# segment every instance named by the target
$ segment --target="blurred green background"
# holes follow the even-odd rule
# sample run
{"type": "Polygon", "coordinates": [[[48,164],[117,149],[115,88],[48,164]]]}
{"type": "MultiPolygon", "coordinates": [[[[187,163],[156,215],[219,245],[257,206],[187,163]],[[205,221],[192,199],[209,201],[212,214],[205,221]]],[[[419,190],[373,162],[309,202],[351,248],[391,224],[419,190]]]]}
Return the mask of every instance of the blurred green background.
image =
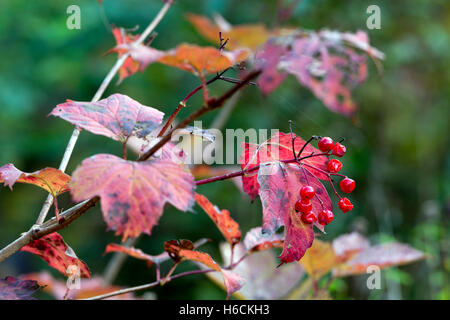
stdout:
{"type": "MultiPolygon", "coordinates": [[[[357,181],[357,189],[351,197],[356,206],[351,214],[337,216],[324,238],[331,240],[340,234],[356,230],[368,236],[373,243],[396,239],[428,253],[429,259],[403,267],[383,270],[383,289],[370,292],[365,286],[365,276],[342,279],[333,283],[332,297],[340,299],[450,299],[450,247],[448,222],[450,214],[450,172],[449,131],[450,109],[450,6],[448,1],[359,1],[303,0],[286,24],[309,29],[329,28],[344,31],[364,30],[369,33],[371,44],[385,53],[384,74],[380,77],[371,61],[368,81],[355,90],[354,99],[360,105],[355,121],[331,112],[292,77],[265,99],[256,88],[246,89],[225,128],[277,128],[287,132],[289,118],[294,121],[296,133],[305,138],[314,135],[346,137],[347,154],[343,171],[357,181]],[[381,30],[366,30],[367,6],[377,4],[381,9],[381,30]]],[[[115,60],[117,55],[104,55],[115,43],[110,30],[106,28],[97,1],[39,1],[12,0],[0,2],[0,165],[11,163],[23,171],[31,172],[47,166],[57,167],[73,128],[62,119],[46,117],[55,105],[69,99],[84,101],[90,100],[115,60]],[[81,7],[81,30],[68,30],[66,8],[73,3],[81,7]]],[[[183,17],[189,12],[210,16],[216,11],[233,24],[263,23],[270,27],[275,21],[276,1],[248,0],[178,0],[157,28],[158,36],[151,45],[159,49],[169,49],[182,42],[209,45],[183,17]]],[[[128,95],[142,103],[170,113],[199,80],[186,72],[154,63],[146,70],[109,87],[104,97],[117,92],[128,95]]],[[[181,213],[168,206],[151,237],[144,236],[137,245],[150,255],[161,252],[163,241],[176,238],[195,239],[207,237],[215,240],[202,248],[218,258],[217,243],[223,239],[208,217],[196,208],[199,214],[181,213]]],[[[31,186],[17,184],[12,192],[6,188],[0,189],[0,247],[4,247],[34,223],[46,196],[45,192],[31,186]]],[[[102,275],[111,255],[103,256],[105,245],[121,240],[108,232],[98,206],[60,233],[89,266],[94,275],[102,275]]],[[[197,188],[220,208],[227,208],[245,231],[261,224],[261,204],[242,195],[231,181],[197,188]]],[[[104,0],[105,16],[116,26],[143,29],[162,6],[160,0],[104,0]]],[[[160,299],[224,299],[224,292],[201,274],[175,281],[154,291],[160,299]]],[[[121,145],[104,137],[82,132],[67,171],[71,173],[84,158],[97,153],[121,153],[121,145]]],[[[27,253],[19,253],[0,265],[0,277],[50,269],[39,258],[27,253]]],[[[130,286],[153,281],[154,271],[141,261],[128,259],[115,283],[130,286]]],[[[218,95],[231,85],[215,82],[210,93],[218,95]]],[[[65,194],[60,201],[61,208],[71,207],[69,196],[65,194]]],[[[203,118],[205,127],[214,120],[217,111],[203,118]]],[[[202,100],[199,94],[189,104],[195,108],[202,100]]],[[[186,262],[178,271],[187,270],[193,266],[186,262]]],[[[187,115],[193,108],[181,111],[180,117],[187,115]]],[[[59,280],[64,278],[50,270],[59,280]]]]}

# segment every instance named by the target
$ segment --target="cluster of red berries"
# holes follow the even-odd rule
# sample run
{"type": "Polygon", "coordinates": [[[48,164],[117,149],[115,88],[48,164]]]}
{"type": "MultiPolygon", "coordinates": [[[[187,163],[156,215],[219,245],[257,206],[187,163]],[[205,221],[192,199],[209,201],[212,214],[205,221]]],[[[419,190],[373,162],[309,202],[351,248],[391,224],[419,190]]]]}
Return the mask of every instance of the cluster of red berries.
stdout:
{"type": "MultiPolygon", "coordinates": [[[[310,200],[315,196],[315,189],[309,185],[307,186],[303,186],[300,190],[300,200],[297,201],[295,205],[295,210],[301,214],[301,220],[305,223],[310,224],[317,221],[322,225],[327,225],[332,221],[334,216],[332,211],[324,209],[317,215],[312,211],[312,205],[310,200]]],[[[327,153],[327,156],[333,155],[339,157],[343,157],[346,152],[346,147],[339,142],[334,143],[330,137],[322,137],[318,143],[318,147],[322,152],[327,153]]],[[[347,177],[343,176],[345,178],[340,181],[340,189],[345,193],[351,193],[355,188],[355,181],[347,177]]],[[[327,171],[331,174],[336,175],[342,168],[342,163],[336,159],[330,159],[327,163],[327,171]]],[[[353,205],[348,198],[344,197],[341,198],[336,192],[340,199],[338,205],[342,212],[347,213],[353,209],[353,205]]]]}
{"type": "Polygon", "coordinates": [[[317,217],[313,211],[312,213],[312,204],[310,200],[315,196],[315,191],[313,187],[308,185],[309,186],[303,186],[300,190],[300,195],[301,199],[296,202],[295,206],[295,210],[301,213],[301,220],[305,223],[309,224],[313,223],[317,221],[322,225],[326,225],[332,221],[334,216],[331,210],[323,210],[319,213],[317,217]]]}

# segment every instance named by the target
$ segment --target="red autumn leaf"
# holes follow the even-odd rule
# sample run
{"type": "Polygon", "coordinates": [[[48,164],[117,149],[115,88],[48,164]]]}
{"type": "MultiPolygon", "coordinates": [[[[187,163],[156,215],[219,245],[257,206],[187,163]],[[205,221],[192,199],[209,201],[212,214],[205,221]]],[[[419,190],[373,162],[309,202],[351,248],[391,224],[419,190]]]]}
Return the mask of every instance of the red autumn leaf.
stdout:
{"type": "Polygon", "coordinates": [[[54,196],[56,196],[69,190],[67,185],[70,180],[70,176],[55,168],[47,168],[31,173],[25,173],[14,167],[14,164],[6,164],[0,168],[0,183],[3,183],[11,189],[16,182],[21,183],[33,184],[46,190],[54,196]]]}
{"type": "Polygon", "coordinates": [[[260,24],[250,25],[251,24],[245,25],[231,26],[224,21],[222,17],[219,23],[214,23],[209,19],[199,15],[191,14],[187,14],[187,19],[192,23],[199,33],[207,39],[218,44],[219,44],[219,32],[222,32],[222,37],[225,39],[229,39],[226,45],[227,48],[234,49],[247,48],[253,50],[255,49],[267,41],[269,34],[264,25],[260,24]]]}
{"type": "Polygon", "coordinates": [[[163,52],[149,47],[142,44],[136,44],[135,42],[139,37],[139,35],[133,35],[127,34],[123,28],[117,28],[113,27],[112,30],[114,36],[116,40],[117,45],[108,52],[117,52],[120,58],[124,53],[129,53],[130,55],[119,69],[119,83],[125,78],[139,71],[143,71],[148,65],[156,61],[165,54],[163,52]]]}
{"type": "Polygon", "coordinates": [[[37,281],[33,280],[22,280],[16,279],[10,276],[0,279],[0,300],[35,300],[32,296],[35,292],[41,288],[37,281]]]}
{"type": "Polygon", "coordinates": [[[101,197],[101,205],[104,218],[109,228],[116,231],[117,235],[121,234],[123,241],[130,237],[135,237],[143,232],[149,234],[158,221],[163,212],[163,207],[167,201],[180,210],[185,211],[189,210],[194,202],[194,180],[192,175],[181,165],[169,160],[155,159],[144,162],[127,161],[112,155],[104,154],[98,154],[84,160],[81,165],[75,170],[70,187],[73,200],[79,202],[97,196],[101,197]]]}
{"type": "Polygon", "coordinates": [[[191,241],[187,240],[171,240],[164,243],[164,249],[175,262],[180,262],[183,260],[188,260],[198,262],[205,266],[217,271],[221,272],[223,276],[224,282],[227,292],[227,297],[239,290],[242,286],[244,281],[241,277],[234,273],[230,271],[223,269],[213,260],[209,254],[202,252],[198,251],[194,251],[194,245],[191,241]]]}
{"type": "Polygon", "coordinates": [[[224,236],[228,243],[233,246],[237,243],[239,243],[241,238],[241,232],[238,223],[231,218],[228,210],[221,210],[216,207],[204,196],[196,193],[195,198],[196,201],[214,222],[224,236]]]}
{"type": "Polygon", "coordinates": [[[102,135],[124,143],[130,136],[144,137],[161,124],[164,114],[156,109],[142,105],[138,102],[125,95],[119,94],[114,94],[109,97],[96,102],[80,102],[70,101],[57,105],[50,114],[61,118],[81,128],[89,131],[95,134],[102,135]]]}
{"type": "Polygon", "coordinates": [[[306,224],[301,221],[300,214],[295,211],[295,203],[299,198],[298,191],[302,186],[309,185],[313,186],[316,192],[316,196],[311,201],[313,207],[312,211],[317,213],[324,209],[332,209],[331,201],[325,189],[317,178],[313,176],[310,172],[293,164],[286,164],[279,162],[273,162],[260,167],[258,174],[259,193],[263,208],[263,219],[262,232],[271,234],[277,231],[279,227],[284,226],[285,241],[282,253],[280,259],[282,263],[286,263],[300,260],[303,256],[306,250],[312,245],[314,238],[314,234],[312,224],[306,224]]]}
{"type": "Polygon", "coordinates": [[[350,275],[363,274],[367,273],[367,268],[370,266],[378,266],[380,269],[399,265],[407,264],[425,258],[425,255],[421,252],[405,244],[393,242],[394,243],[387,243],[373,246],[362,250],[351,258],[333,269],[333,275],[341,277],[350,275]]]}
{"type": "Polygon", "coordinates": [[[222,71],[246,59],[247,57],[247,52],[242,50],[227,52],[229,51],[222,51],[212,47],[203,47],[187,44],[182,44],[175,49],[169,51],[162,57],[158,61],[161,63],[188,71],[196,75],[201,76],[222,71]]]}
{"type": "MultiPolygon", "coordinates": [[[[271,138],[259,145],[248,143],[242,143],[243,150],[240,161],[242,169],[250,169],[263,163],[275,161],[289,160],[294,158],[291,135],[279,132],[276,132],[271,138]]],[[[315,156],[301,161],[305,164],[304,169],[310,172],[320,179],[327,179],[326,175],[319,171],[314,169],[313,167],[326,171],[327,158],[324,156],[315,156]]],[[[242,177],[244,191],[254,200],[258,196],[259,186],[257,180],[256,171],[242,177]]],[[[302,156],[311,155],[314,151],[314,154],[321,154],[321,151],[308,144],[303,151],[302,156]]],[[[295,142],[295,150],[297,154],[306,142],[294,134],[295,142]]]]}
{"type": "Polygon", "coordinates": [[[268,250],[268,249],[276,247],[283,247],[284,242],[284,238],[282,235],[274,233],[262,233],[261,227],[253,228],[247,232],[243,242],[245,247],[248,252],[252,252],[268,250]]]}
{"type": "Polygon", "coordinates": [[[288,74],[283,73],[278,70],[278,65],[280,57],[286,53],[287,49],[283,45],[278,45],[272,41],[267,42],[262,50],[256,53],[256,64],[255,68],[263,70],[261,74],[258,78],[258,86],[264,94],[268,94],[274,90],[283,82],[287,75],[288,74]]]}
{"type": "Polygon", "coordinates": [[[77,257],[72,248],[65,243],[61,235],[55,232],[39,239],[31,241],[28,245],[24,246],[21,251],[29,252],[39,256],[51,266],[66,276],[70,276],[75,271],[79,276],[89,278],[90,276],[90,272],[86,264],[79,259],[77,257]]]}
{"type": "Polygon", "coordinates": [[[350,115],[356,110],[356,105],[352,99],[351,91],[367,78],[367,67],[365,53],[372,57],[376,63],[384,58],[384,54],[369,45],[367,34],[359,30],[356,34],[331,31],[308,32],[296,30],[287,35],[281,36],[272,39],[257,55],[263,57],[268,57],[266,63],[256,63],[255,67],[263,70],[260,89],[266,94],[275,89],[282,81],[282,75],[287,73],[292,74],[296,77],[300,84],[308,88],[332,111],[350,115]],[[275,81],[267,81],[266,76],[270,80],[275,79],[275,81]]]}
{"type": "Polygon", "coordinates": [[[106,253],[115,252],[121,252],[126,254],[132,257],[142,260],[147,261],[148,265],[149,266],[155,263],[156,264],[160,264],[165,261],[169,259],[169,255],[165,252],[157,256],[148,255],[141,250],[136,248],[122,246],[118,244],[108,244],[105,250],[105,255],[106,253]]]}

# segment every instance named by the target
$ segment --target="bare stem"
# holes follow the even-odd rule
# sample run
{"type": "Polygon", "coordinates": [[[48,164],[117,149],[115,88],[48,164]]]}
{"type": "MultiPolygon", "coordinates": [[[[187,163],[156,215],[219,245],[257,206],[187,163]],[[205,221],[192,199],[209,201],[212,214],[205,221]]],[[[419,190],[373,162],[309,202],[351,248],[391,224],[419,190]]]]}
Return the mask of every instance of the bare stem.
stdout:
{"type": "MultiPolygon", "coordinates": [[[[82,300],[99,300],[123,294],[139,291],[152,288],[158,286],[162,285],[163,280],[159,280],[154,282],[142,285],[124,289],[119,290],[105,294],[92,297],[82,300]]],[[[166,278],[164,283],[170,282],[175,279],[191,275],[198,274],[202,274],[210,272],[217,271],[212,269],[207,269],[205,270],[194,270],[185,272],[172,276],[167,279],[166,278]]]]}
{"type": "MultiPolygon", "coordinates": [[[[99,100],[124,62],[129,57],[129,53],[125,53],[118,59],[105,78],[92,99],[91,102],[95,102],[99,100]]],[[[160,22],[172,4],[172,0],[165,2],[163,6],[153,20],[147,27],[136,41],[135,45],[141,44],[160,22]]],[[[63,157],[60,164],[59,169],[64,172],[66,169],[74,148],[80,133],[80,128],[75,128],[66,147],[63,157]]],[[[53,198],[51,194],[49,194],[43,205],[38,217],[36,224],[39,225],[43,223],[53,202],[53,198]]]]}

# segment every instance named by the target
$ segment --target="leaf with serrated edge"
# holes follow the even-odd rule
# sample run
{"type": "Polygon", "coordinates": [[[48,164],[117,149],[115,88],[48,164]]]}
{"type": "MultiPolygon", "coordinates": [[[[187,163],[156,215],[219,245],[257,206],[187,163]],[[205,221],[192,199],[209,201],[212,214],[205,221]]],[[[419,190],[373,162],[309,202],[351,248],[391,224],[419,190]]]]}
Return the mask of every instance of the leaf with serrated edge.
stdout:
{"type": "Polygon", "coordinates": [[[231,218],[228,210],[221,210],[216,207],[204,196],[197,193],[195,197],[197,203],[208,215],[214,222],[224,236],[227,241],[232,245],[234,245],[240,241],[241,237],[241,232],[238,223],[231,218]]]}
{"type": "Polygon", "coordinates": [[[151,107],[145,106],[125,95],[119,94],[113,94],[107,98],[94,102],[80,102],[70,101],[57,105],[50,114],[61,118],[75,125],[92,133],[105,136],[123,143],[131,136],[135,136],[139,138],[146,136],[161,124],[164,114],[158,110],[151,107]]]}
{"type": "Polygon", "coordinates": [[[223,269],[213,260],[209,254],[203,252],[197,251],[192,250],[194,247],[193,243],[187,240],[178,241],[174,240],[166,241],[164,245],[164,249],[168,252],[172,259],[173,259],[177,262],[184,260],[188,260],[201,263],[205,266],[217,271],[221,272],[223,276],[224,282],[227,292],[227,297],[240,289],[244,283],[244,279],[239,276],[231,271],[223,269]]]}
{"type": "Polygon", "coordinates": [[[55,168],[45,168],[41,170],[30,173],[23,172],[15,167],[13,164],[6,164],[0,168],[0,183],[3,183],[12,190],[12,186],[16,183],[23,183],[32,184],[44,189],[54,196],[56,196],[69,190],[67,186],[70,180],[70,176],[55,168]]]}
{"type": "Polygon", "coordinates": [[[58,233],[54,232],[32,241],[27,245],[21,248],[21,251],[29,252],[39,256],[51,266],[66,276],[70,276],[74,272],[79,273],[79,276],[89,278],[90,276],[90,272],[87,266],[84,262],[77,258],[72,248],[68,246],[63,239],[58,233]],[[74,265],[77,270],[72,269],[74,265]]]}
{"type": "Polygon", "coordinates": [[[115,230],[117,235],[122,235],[122,242],[129,237],[136,237],[142,233],[151,234],[151,230],[157,223],[163,212],[163,207],[167,201],[181,211],[190,210],[195,200],[194,189],[194,178],[184,166],[169,160],[155,159],[144,162],[127,161],[115,156],[107,154],[99,154],[84,160],[80,166],[75,170],[70,187],[73,200],[79,202],[97,196],[101,197],[101,207],[105,221],[110,229],[115,230]]]}

